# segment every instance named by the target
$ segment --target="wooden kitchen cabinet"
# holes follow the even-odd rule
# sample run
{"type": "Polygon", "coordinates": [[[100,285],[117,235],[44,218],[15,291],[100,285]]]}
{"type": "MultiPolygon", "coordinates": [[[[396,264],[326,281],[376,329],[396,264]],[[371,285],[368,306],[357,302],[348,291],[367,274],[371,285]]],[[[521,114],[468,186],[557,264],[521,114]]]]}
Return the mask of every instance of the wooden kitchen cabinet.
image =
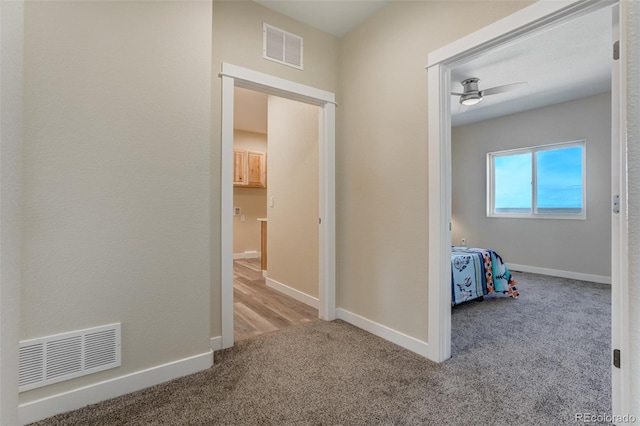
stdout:
{"type": "Polygon", "coordinates": [[[266,188],[266,153],[262,152],[247,151],[248,177],[247,175],[248,182],[248,186],[251,187],[266,188]]]}
{"type": "Polygon", "coordinates": [[[234,149],[233,153],[234,163],[234,169],[233,182],[234,186],[246,186],[248,181],[247,178],[247,150],[238,150],[234,149]]]}
{"type": "Polygon", "coordinates": [[[241,187],[266,188],[266,169],[267,165],[265,152],[249,151],[248,150],[234,149],[234,186],[241,187]]]}

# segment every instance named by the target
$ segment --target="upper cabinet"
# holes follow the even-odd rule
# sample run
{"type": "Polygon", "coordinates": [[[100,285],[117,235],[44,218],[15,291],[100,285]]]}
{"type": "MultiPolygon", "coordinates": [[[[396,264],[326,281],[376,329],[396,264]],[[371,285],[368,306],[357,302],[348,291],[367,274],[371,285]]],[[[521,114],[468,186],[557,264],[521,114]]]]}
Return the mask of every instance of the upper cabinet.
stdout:
{"type": "Polygon", "coordinates": [[[234,163],[234,169],[233,182],[234,186],[247,186],[247,151],[234,149],[233,153],[234,163]]]}
{"type": "Polygon", "coordinates": [[[234,186],[241,187],[266,188],[266,152],[251,151],[239,149],[234,149],[234,186]]]}
{"type": "Polygon", "coordinates": [[[247,178],[249,187],[266,188],[266,153],[264,152],[247,151],[247,157],[248,171],[247,178]]]}

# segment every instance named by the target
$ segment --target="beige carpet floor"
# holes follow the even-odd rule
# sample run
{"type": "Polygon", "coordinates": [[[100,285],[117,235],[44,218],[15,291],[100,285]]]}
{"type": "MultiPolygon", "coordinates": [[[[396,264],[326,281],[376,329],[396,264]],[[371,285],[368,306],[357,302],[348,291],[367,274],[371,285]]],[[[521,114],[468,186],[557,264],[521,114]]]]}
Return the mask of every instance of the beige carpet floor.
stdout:
{"type": "Polygon", "coordinates": [[[38,425],[398,425],[575,425],[575,413],[610,414],[610,286],[527,274],[515,273],[521,296],[518,300],[500,297],[462,305],[453,309],[453,357],[445,363],[437,364],[341,321],[319,321],[241,342],[233,348],[216,353],[215,365],[209,370],[41,421],[38,425]]]}

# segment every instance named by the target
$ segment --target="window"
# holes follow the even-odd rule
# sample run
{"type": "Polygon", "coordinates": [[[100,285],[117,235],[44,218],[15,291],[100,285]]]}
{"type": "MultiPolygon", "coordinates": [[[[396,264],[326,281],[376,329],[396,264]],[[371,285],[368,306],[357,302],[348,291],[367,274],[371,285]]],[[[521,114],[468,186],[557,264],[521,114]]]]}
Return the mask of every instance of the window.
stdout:
{"type": "Polygon", "coordinates": [[[585,157],[585,141],[573,142],[489,153],[487,155],[487,216],[492,217],[553,218],[573,218],[586,219],[585,157]]]}

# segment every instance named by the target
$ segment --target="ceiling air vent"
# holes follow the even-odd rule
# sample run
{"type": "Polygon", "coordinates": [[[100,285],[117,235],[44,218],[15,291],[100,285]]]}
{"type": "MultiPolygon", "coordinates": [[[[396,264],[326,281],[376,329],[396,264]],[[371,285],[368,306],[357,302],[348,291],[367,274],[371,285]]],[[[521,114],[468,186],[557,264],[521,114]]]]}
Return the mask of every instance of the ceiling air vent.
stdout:
{"type": "Polygon", "coordinates": [[[301,70],[303,69],[303,38],[294,34],[285,31],[264,23],[263,26],[263,58],[294,67],[301,70]]]}
{"type": "Polygon", "coordinates": [[[121,330],[120,323],[107,325],[34,339],[21,341],[19,352],[19,391],[21,392],[81,376],[116,367],[121,366],[121,330]]]}

